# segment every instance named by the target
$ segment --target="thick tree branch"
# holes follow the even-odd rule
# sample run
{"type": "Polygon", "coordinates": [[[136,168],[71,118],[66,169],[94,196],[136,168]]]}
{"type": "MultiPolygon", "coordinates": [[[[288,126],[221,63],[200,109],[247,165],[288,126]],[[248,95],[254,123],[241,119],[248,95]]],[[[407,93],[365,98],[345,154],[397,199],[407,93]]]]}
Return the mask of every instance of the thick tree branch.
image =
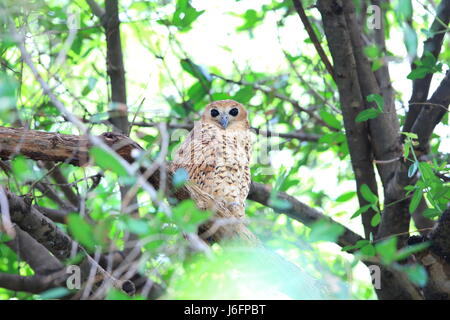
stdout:
{"type": "Polygon", "coordinates": [[[16,225],[15,227],[16,235],[15,239],[6,242],[6,245],[16,252],[19,257],[27,263],[34,270],[36,274],[47,275],[55,271],[63,269],[64,265],[41,244],[34,239],[26,232],[21,229],[16,225]]]}
{"type": "MultiPolygon", "coordinates": [[[[318,7],[321,14],[325,32],[333,59],[337,84],[342,107],[345,127],[353,169],[356,179],[358,192],[362,184],[367,184],[374,194],[377,194],[377,187],[374,170],[371,162],[372,152],[376,155],[378,160],[387,160],[392,153],[397,158],[401,148],[395,148],[398,143],[398,121],[395,117],[395,113],[385,115],[367,123],[356,123],[356,116],[363,110],[366,103],[366,95],[373,93],[380,93],[377,81],[363,52],[362,47],[361,31],[356,22],[351,1],[329,0],[318,0],[318,7]]],[[[394,205],[391,204],[385,211],[378,231],[372,226],[371,222],[374,212],[365,213],[362,217],[366,235],[370,232],[379,237],[382,229],[386,231],[387,236],[392,235],[393,230],[399,229],[403,232],[408,230],[410,217],[407,207],[402,203],[394,205]],[[382,228],[387,225],[382,221],[394,223],[393,228],[382,228]],[[395,207],[407,210],[397,211],[395,207]]],[[[385,282],[381,290],[377,290],[378,296],[383,299],[420,299],[421,295],[417,288],[407,279],[403,276],[398,275],[387,267],[381,266],[382,278],[385,282]]],[[[386,168],[378,166],[384,186],[388,183],[390,177],[395,170],[397,162],[388,163],[386,168]]],[[[367,202],[358,194],[361,207],[367,202]]],[[[385,196],[389,191],[385,189],[385,196]]]]}
{"type": "Polygon", "coordinates": [[[64,282],[68,276],[64,269],[63,271],[59,271],[49,275],[20,276],[15,274],[0,273],[0,287],[10,290],[15,291],[20,291],[32,293],[37,294],[52,288],[61,286],[64,282]]]}
{"type": "Polygon", "coordinates": [[[277,213],[284,214],[308,226],[317,221],[322,220],[328,221],[336,225],[340,225],[345,231],[338,239],[338,244],[343,247],[346,246],[351,246],[357,242],[363,238],[349,229],[334,221],[330,217],[326,216],[317,210],[308,206],[295,198],[283,192],[276,193],[276,197],[281,200],[285,201],[288,205],[288,209],[281,209],[271,204],[270,201],[272,194],[270,187],[259,183],[252,182],[248,198],[249,199],[271,208],[277,213]]]}
{"type": "MultiPolygon", "coordinates": [[[[380,28],[373,29],[375,42],[380,50],[384,56],[383,58],[382,65],[375,73],[382,96],[383,96],[385,105],[394,105],[394,100],[395,100],[393,87],[392,87],[387,56],[386,42],[385,37],[385,14],[381,14],[380,28]]],[[[372,4],[381,8],[385,7],[389,0],[372,0],[372,4]]]]}
{"type": "MultiPolygon", "coordinates": [[[[450,21],[450,1],[446,0],[442,0],[439,5],[436,11],[436,17],[432,24],[430,29],[431,37],[427,38],[424,44],[424,49],[422,59],[426,53],[431,53],[436,59],[438,59],[446,32],[445,31],[450,21]]],[[[413,80],[413,91],[409,103],[409,110],[406,116],[405,123],[403,129],[403,131],[409,132],[415,124],[416,119],[424,106],[419,104],[426,101],[428,96],[430,85],[433,75],[434,74],[428,73],[423,78],[413,80]]]]}
{"type": "MultiPolygon", "coordinates": [[[[63,161],[75,165],[84,165],[89,163],[89,156],[88,152],[90,145],[87,139],[83,136],[67,135],[49,133],[37,131],[27,131],[23,129],[17,129],[0,127],[0,158],[7,159],[15,155],[20,154],[35,160],[63,161]],[[28,142],[34,140],[34,144],[28,142]],[[22,149],[21,141],[24,144],[22,149]],[[44,153],[48,150],[48,154],[44,153]]],[[[261,184],[252,182],[250,191],[249,199],[273,208],[277,213],[284,213],[308,225],[320,219],[326,219],[333,223],[337,223],[316,210],[305,205],[293,197],[281,192],[276,196],[290,203],[291,208],[286,210],[281,210],[271,205],[269,201],[271,193],[270,188],[261,184]]],[[[116,150],[117,153],[129,162],[133,162],[134,158],[130,155],[134,149],[143,150],[140,146],[125,136],[113,133],[105,133],[99,137],[109,146],[116,150]]],[[[339,244],[343,246],[351,245],[362,238],[351,230],[345,229],[346,230],[339,240],[339,244]]],[[[177,199],[181,200],[188,199],[190,196],[188,191],[183,186],[172,193],[177,199]]],[[[149,182],[156,188],[159,188],[159,170],[155,170],[149,178],[149,182]]],[[[171,186],[171,177],[169,174],[168,182],[171,186]]]]}
{"type": "Polygon", "coordinates": [[[429,140],[437,124],[441,121],[448,109],[450,102],[450,68],[439,86],[428,101],[421,106],[421,111],[413,125],[411,132],[416,133],[419,139],[419,146],[422,151],[427,152],[429,140]]]}
{"type": "Polygon", "coordinates": [[[110,111],[110,121],[118,132],[128,135],[129,129],[127,103],[126,89],[125,72],[121,42],[119,13],[118,4],[118,0],[105,0],[105,31],[107,47],[107,71],[111,81],[111,95],[112,107],[110,111]]]}
{"type": "Polygon", "coordinates": [[[29,200],[21,198],[8,192],[7,196],[9,203],[11,217],[12,221],[18,225],[21,229],[25,231],[48,250],[57,258],[61,261],[64,261],[72,256],[73,252],[78,252],[85,253],[85,258],[82,264],[82,278],[87,279],[91,270],[95,270],[95,274],[102,279],[109,281],[116,288],[130,294],[135,293],[135,288],[132,282],[128,280],[119,280],[114,278],[108,273],[92,258],[87,254],[85,250],[64,233],[50,220],[44,216],[32,206],[29,200]]]}
{"type": "MultiPolygon", "coordinates": [[[[360,189],[364,183],[371,189],[374,194],[378,194],[372,158],[371,142],[369,140],[369,131],[366,122],[358,123],[355,121],[358,114],[364,110],[364,98],[361,93],[361,89],[358,76],[357,63],[354,56],[353,48],[351,38],[348,31],[344,13],[344,9],[340,1],[318,1],[318,7],[321,14],[325,32],[333,59],[335,68],[336,82],[338,89],[343,113],[344,123],[351,159],[353,169],[357,186],[359,203],[362,206],[367,205],[367,201],[361,196],[360,189]]],[[[371,221],[376,212],[370,209],[362,215],[366,238],[371,233],[376,234],[376,227],[372,226],[371,221]]]]}
{"type": "MultiPolygon", "coordinates": [[[[397,116],[393,99],[388,97],[387,100],[393,102],[384,105],[382,114],[375,118],[369,121],[369,131],[371,139],[372,152],[377,160],[386,160],[396,158],[400,156],[402,150],[400,146],[399,129],[399,122],[397,116]]],[[[380,94],[381,92],[374,73],[371,68],[371,65],[364,52],[364,47],[361,26],[358,25],[355,14],[355,8],[352,1],[344,1],[344,11],[348,32],[351,40],[353,53],[355,58],[357,73],[364,105],[368,108],[377,108],[376,102],[367,102],[367,97],[372,94],[380,94]]],[[[384,185],[395,169],[396,162],[378,165],[378,171],[384,185]]],[[[335,52],[335,54],[340,54],[340,52],[335,52]]]]}

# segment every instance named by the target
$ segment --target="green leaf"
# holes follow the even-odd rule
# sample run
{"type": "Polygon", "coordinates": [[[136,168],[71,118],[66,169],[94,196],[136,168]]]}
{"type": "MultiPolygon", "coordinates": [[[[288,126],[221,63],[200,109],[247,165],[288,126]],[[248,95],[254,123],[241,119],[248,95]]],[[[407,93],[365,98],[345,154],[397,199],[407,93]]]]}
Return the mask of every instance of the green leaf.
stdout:
{"type": "Polygon", "coordinates": [[[373,227],[377,227],[375,226],[379,225],[381,219],[381,215],[378,211],[372,218],[371,221],[371,226],[373,227]]]}
{"type": "Polygon", "coordinates": [[[208,87],[205,88],[200,82],[196,82],[194,85],[189,88],[187,93],[189,97],[190,101],[191,99],[193,103],[197,103],[201,101],[208,93],[208,87]]]}
{"type": "Polygon", "coordinates": [[[424,210],[423,215],[425,218],[432,219],[441,215],[441,212],[438,210],[434,208],[426,208],[428,209],[424,210]]]}
{"type": "Polygon", "coordinates": [[[274,196],[269,199],[269,205],[275,209],[280,210],[287,210],[291,208],[293,206],[286,200],[280,199],[274,196]]]}
{"type": "Polygon", "coordinates": [[[17,99],[16,95],[18,84],[16,79],[3,73],[0,76],[0,97],[1,101],[0,106],[0,115],[2,115],[4,111],[8,111],[16,106],[17,99]]]}
{"type": "Polygon", "coordinates": [[[415,30],[405,23],[403,28],[404,36],[404,40],[407,51],[410,57],[415,57],[417,53],[418,39],[417,35],[415,30]]]}
{"type": "Polygon", "coordinates": [[[309,241],[313,242],[326,241],[332,242],[336,242],[339,236],[345,231],[343,226],[327,221],[322,219],[313,223],[311,226],[311,231],[309,237],[309,241]]]}
{"type": "Polygon", "coordinates": [[[31,168],[28,165],[28,160],[23,156],[19,155],[12,160],[11,167],[14,174],[14,177],[20,181],[21,180],[29,180],[36,179],[37,177],[34,171],[29,169],[31,168]]]}
{"type": "Polygon", "coordinates": [[[188,180],[189,176],[187,170],[183,168],[178,168],[173,175],[172,182],[176,189],[184,185],[188,180]]]}
{"type": "Polygon", "coordinates": [[[397,12],[399,16],[400,16],[402,20],[406,20],[411,18],[413,10],[412,8],[412,4],[411,0],[399,0],[398,3],[397,8],[397,12]]]}
{"type": "Polygon", "coordinates": [[[184,200],[175,207],[172,210],[174,222],[183,230],[187,232],[192,233],[196,232],[198,225],[204,222],[211,216],[211,212],[198,209],[195,203],[192,199],[187,199],[189,200],[184,200]]]}
{"type": "Polygon", "coordinates": [[[344,193],[339,196],[335,201],[338,202],[345,202],[353,198],[356,194],[357,193],[353,191],[349,191],[349,192],[344,193]]]}
{"type": "Polygon", "coordinates": [[[426,51],[420,61],[420,65],[424,67],[433,68],[435,67],[437,62],[436,58],[430,51],[426,51]]]}
{"type": "Polygon", "coordinates": [[[1,232],[0,233],[0,243],[9,241],[13,239],[13,238],[6,234],[7,233],[1,232]]]}
{"type": "Polygon", "coordinates": [[[341,132],[329,132],[320,137],[319,142],[320,143],[333,144],[337,144],[341,143],[345,141],[345,134],[344,134],[341,132]]]}
{"type": "Polygon", "coordinates": [[[373,244],[370,243],[366,245],[362,247],[361,247],[360,251],[363,255],[368,256],[375,256],[376,252],[375,247],[374,248],[373,244]]]}
{"type": "Polygon", "coordinates": [[[172,18],[172,24],[178,28],[182,32],[188,31],[191,27],[192,23],[202,14],[203,14],[205,10],[199,11],[192,7],[189,0],[177,0],[176,10],[172,18]]]}
{"type": "Polygon", "coordinates": [[[364,199],[372,204],[376,204],[378,202],[378,198],[370,189],[366,184],[363,184],[360,188],[360,192],[362,196],[364,199]]]}
{"type": "Polygon", "coordinates": [[[384,104],[384,100],[382,96],[378,94],[372,94],[368,95],[367,98],[366,98],[368,102],[375,102],[378,107],[380,111],[383,111],[384,104]]]}
{"type": "Polygon", "coordinates": [[[424,78],[426,74],[430,73],[428,68],[416,67],[407,75],[407,78],[411,80],[420,79],[424,78]]]}
{"type": "Polygon", "coordinates": [[[414,193],[411,199],[409,207],[409,212],[412,214],[417,208],[422,198],[423,193],[421,188],[417,188],[414,193]]]}
{"type": "Polygon", "coordinates": [[[408,276],[411,281],[415,284],[421,287],[425,286],[427,282],[428,278],[428,275],[425,268],[422,265],[416,264],[412,265],[408,265],[401,267],[401,271],[402,269],[408,276]]]}
{"type": "Polygon", "coordinates": [[[366,121],[370,119],[374,119],[379,116],[383,112],[378,109],[370,108],[360,112],[356,117],[355,121],[358,122],[362,122],[366,121]]]}
{"type": "Polygon", "coordinates": [[[94,250],[97,243],[94,236],[94,228],[79,215],[77,214],[69,214],[67,220],[68,218],[68,227],[71,233],[78,242],[85,247],[90,250],[94,250]]]}
{"type": "Polygon", "coordinates": [[[395,257],[395,261],[398,261],[406,259],[408,257],[413,254],[421,251],[429,247],[432,244],[429,242],[424,242],[420,243],[403,248],[397,252],[395,257]]]}
{"type": "Polygon", "coordinates": [[[239,90],[233,97],[233,99],[243,104],[247,104],[253,97],[255,94],[254,90],[252,86],[245,86],[239,90]]]}
{"type": "Polygon", "coordinates": [[[250,30],[256,27],[256,25],[260,23],[262,20],[263,16],[259,16],[257,11],[253,9],[250,9],[246,11],[242,17],[244,19],[244,23],[235,30],[239,31],[250,30]]]}
{"type": "Polygon", "coordinates": [[[94,114],[93,114],[91,118],[89,120],[90,123],[101,123],[108,120],[110,116],[111,115],[107,112],[102,112],[94,114]]]}
{"type": "Polygon", "coordinates": [[[355,249],[359,249],[371,243],[370,242],[369,240],[358,240],[355,245],[351,246],[346,246],[341,249],[343,251],[349,251],[355,249]]]}
{"type": "Polygon", "coordinates": [[[133,297],[130,296],[123,292],[116,289],[110,289],[106,297],[106,300],[134,300],[133,297]]]}
{"type": "Polygon", "coordinates": [[[330,126],[336,129],[340,129],[342,128],[342,124],[341,123],[336,117],[336,116],[326,111],[322,110],[323,111],[319,111],[319,115],[321,116],[322,120],[330,126]]]}
{"type": "Polygon", "coordinates": [[[351,219],[352,219],[360,215],[368,210],[368,209],[373,205],[369,204],[359,208],[351,217],[351,219]]]}
{"type": "Polygon", "coordinates": [[[371,69],[372,71],[376,71],[380,69],[384,64],[384,63],[382,59],[378,59],[373,61],[371,69]]]}
{"type": "Polygon", "coordinates": [[[208,86],[208,83],[212,80],[211,76],[206,70],[206,69],[196,64],[189,59],[181,59],[180,62],[182,69],[184,70],[194,77],[201,81],[203,85],[208,86]]]}
{"type": "Polygon", "coordinates": [[[417,134],[409,132],[401,132],[401,134],[402,134],[409,138],[414,139],[418,139],[418,138],[417,134]]]}
{"type": "Polygon", "coordinates": [[[374,45],[371,45],[364,47],[364,52],[369,59],[374,59],[380,57],[381,52],[377,45],[373,44],[374,45]]]}
{"type": "Polygon", "coordinates": [[[85,96],[94,89],[98,79],[95,77],[89,77],[88,80],[88,84],[84,87],[82,91],[82,95],[85,96]]]}
{"type": "Polygon", "coordinates": [[[423,178],[427,183],[427,185],[429,185],[428,182],[430,182],[437,179],[430,165],[426,162],[419,162],[419,169],[423,177],[423,178]]]}
{"type": "Polygon", "coordinates": [[[47,300],[62,298],[70,293],[70,290],[66,288],[62,287],[57,287],[45,291],[40,294],[39,297],[40,299],[47,300]]]}
{"type": "Polygon", "coordinates": [[[380,242],[375,245],[376,251],[379,256],[384,264],[388,265],[395,261],[395,258],[397,250],[397,239],[396,237],[392,237],[388,239],[380,242]]]}
{"type": "Polygon", "coordinates": [[[418,167],[419,167],[419,165],[417,161],[415,161],[408,169],[408,177],[410,178],[414,176],[417,171],[418,167]]]}
{"type": "Polygon", "coordinates": [[[135,219],[129,218],[128,220],[127,218],[126,224],[130,232],[140,235],[144,235],[149,233],[150,229],[148,222],[144,220],[135,219]]]}
{"type": "Polygon", "coordinates": [[[90,155],[98,166],[105,170],[110,170],[116,173],[120,177],[127,177],[128,175],[126,170],[118,160],[109,153],[99,147],[92,147],[89,151],[90,155]]]}

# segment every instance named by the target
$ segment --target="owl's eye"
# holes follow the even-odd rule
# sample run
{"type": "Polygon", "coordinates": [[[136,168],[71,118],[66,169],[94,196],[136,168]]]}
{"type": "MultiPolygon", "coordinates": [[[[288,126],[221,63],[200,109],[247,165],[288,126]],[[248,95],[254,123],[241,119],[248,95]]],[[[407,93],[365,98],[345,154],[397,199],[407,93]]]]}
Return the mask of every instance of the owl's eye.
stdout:
{"type": "Polygon", "coordinates": [[[211,112],[211,116],[213,117],[217,117],[219,115],[219,111],[215,109],[212,109],[211,112]]]}
{"type": "Polygon", "coordinates": [[[230,110],[229,113],[229,114],[233,116],[237,116],[239,112],[240,111],[236,108],[234,108],[230,110]]]}

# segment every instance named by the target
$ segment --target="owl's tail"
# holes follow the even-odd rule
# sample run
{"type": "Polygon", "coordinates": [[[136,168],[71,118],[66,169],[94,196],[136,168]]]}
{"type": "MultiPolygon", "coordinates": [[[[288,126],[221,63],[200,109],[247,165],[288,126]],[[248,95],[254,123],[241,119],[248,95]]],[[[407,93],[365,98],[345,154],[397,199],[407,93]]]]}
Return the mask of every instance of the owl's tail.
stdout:
{"type": "Polygon", "coordinates": [[[228,207],[222,202],[217,200],[193,183],[189,182],[186,187],[199,208],[203,210],[210,210],[214,212],[214,217],[204,224],[199,229],[199,236],[209,242],[217,242],[230,241],[244,243],[247,245],[257,246],[261,245],[259,239],[247,228],[246,224],[245,213],[240,206],[234,206],[228,207]]]}

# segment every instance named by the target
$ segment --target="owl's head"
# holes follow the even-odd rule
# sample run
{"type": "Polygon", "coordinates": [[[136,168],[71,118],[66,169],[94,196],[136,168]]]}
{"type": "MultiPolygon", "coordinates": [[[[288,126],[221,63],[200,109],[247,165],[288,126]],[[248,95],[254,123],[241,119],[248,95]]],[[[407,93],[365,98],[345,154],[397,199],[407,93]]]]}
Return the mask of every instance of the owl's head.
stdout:
{"type": "Polygon", "coordinates": [[[219,100],[211,103],[207,105],[204,112],[202,116],[202,121],[205,122],[214,124],[218,126],[223,129],[237,129],[241,128],[244,129],[248,129],[249,125],[247,117],[247,112],[243,105],[233,100],[219,100]]]}

